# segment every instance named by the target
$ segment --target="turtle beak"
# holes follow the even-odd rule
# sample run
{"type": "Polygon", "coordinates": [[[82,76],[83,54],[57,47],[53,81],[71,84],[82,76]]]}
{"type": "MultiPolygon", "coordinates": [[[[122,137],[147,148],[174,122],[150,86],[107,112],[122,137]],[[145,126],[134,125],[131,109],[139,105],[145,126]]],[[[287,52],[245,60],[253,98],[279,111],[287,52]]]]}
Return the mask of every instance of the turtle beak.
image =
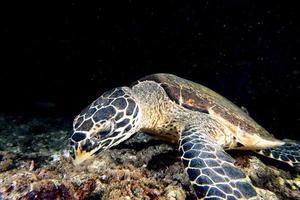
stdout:
{"type": "Polygon", "coordinates": [[[75,150],[74,155],[75,155],[73,160],[73,164],[75,165],[79,165],[80,164],[86,160],[87,160],[93,157],[93,152],[88,152],[84,150],[83,150],[81,146],[80,146],[76,149],[75,150]]]}

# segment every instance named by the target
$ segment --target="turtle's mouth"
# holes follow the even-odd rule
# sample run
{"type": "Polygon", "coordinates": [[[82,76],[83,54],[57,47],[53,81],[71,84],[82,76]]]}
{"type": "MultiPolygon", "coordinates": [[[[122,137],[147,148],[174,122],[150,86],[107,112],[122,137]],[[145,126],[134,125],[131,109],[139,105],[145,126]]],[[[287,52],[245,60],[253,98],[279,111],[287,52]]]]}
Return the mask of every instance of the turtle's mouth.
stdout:
{"type": "Polygon", "coordinates": [[[95,143],[90,143],[85,141],[84,143],[80,142],[79,144],[73,147],[71,147],[71,149],[70,153],[73,159],[72,160],[74,165],[78,165],[89,159],[94,157],[97,152],[101,147],[95,143]]]}
{"type": "Polygon", "coordinates": [[[88,138],[88,139],[81,141],[72,145],[71,146],[70,151],[70,155],[72,158],[73,163],[74,165],[78,165],[89,159],[94,157],[95,155],[100,153],[103,150],[107,148],[107,146],[106,145],[111,143],[111,140],[107,140],[100,142],[92,138],[88,138]]]}
{"type": "Polygon", "coordinates": [[[90,152],[83,150],[80,146],[75,150],[75,154],[74,152],[75,156],[73,160],[72,160],[74,165],[78,165],[91,158],[94,157],[94,151],[90,151],[90,152]]]}

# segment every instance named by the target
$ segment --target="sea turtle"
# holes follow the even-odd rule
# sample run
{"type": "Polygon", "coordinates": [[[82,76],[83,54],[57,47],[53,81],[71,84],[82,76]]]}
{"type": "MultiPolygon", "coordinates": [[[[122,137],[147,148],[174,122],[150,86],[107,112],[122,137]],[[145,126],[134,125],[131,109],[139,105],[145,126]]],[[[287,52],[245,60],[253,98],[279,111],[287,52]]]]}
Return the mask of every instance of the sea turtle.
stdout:
{"type": "Polygon", "coordinates": [[[73,124],[74,131],[70,139],[70,154],[73,159],[74,164],[78,164],[100,152],[126,140],[138,131],[145,132],[164,140],[175,143],[179,143],[179,149],[181,153],[181,158],[191,183],[198,198],[219,200],[250,199],[256,199],[260,198],[247,176],[234,164],[235,160],[224,150],[233,149],[239,149],[252,150],[274,159],[286,162],[292,166],[298,165],[300,158],[300,143],[287,142],[276,139],[257,123],[244,111],[222,96],[204,86],[171,74],[160,73],[147,76],[133,83],[131,87],[119,87],[106,92],[93,102],[76,117],[73,124]]]}

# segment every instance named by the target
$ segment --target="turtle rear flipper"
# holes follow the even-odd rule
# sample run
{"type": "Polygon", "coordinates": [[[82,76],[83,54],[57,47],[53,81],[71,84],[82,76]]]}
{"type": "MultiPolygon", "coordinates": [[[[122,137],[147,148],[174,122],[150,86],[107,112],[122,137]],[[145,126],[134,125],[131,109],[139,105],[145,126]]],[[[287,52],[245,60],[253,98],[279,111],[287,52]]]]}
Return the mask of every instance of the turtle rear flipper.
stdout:
{"type": "Polygon", "coordinates": [[[242,171],[242,170],[234,166],[234,159],[223,150],[220,145],[216,142],[200,127],[189,126],[182,131],[180,138],[180,151],[183,157],[181,157],[190,180],[198,198],[205,199],[225,200],[244,199],[260,199],[253,186],[248,181],[246,176],[242,171]]]}
{"type": "Polygon", "coordinates": [[[295,141],[286,140],[284,144],[280,146],[272,148],[269,148],[261,150],[255,151],[258,153],[267,157],[284,162],[288,164],[293,167],[299,167],[300,165],[300,143],[294,142],[295,141]]]}

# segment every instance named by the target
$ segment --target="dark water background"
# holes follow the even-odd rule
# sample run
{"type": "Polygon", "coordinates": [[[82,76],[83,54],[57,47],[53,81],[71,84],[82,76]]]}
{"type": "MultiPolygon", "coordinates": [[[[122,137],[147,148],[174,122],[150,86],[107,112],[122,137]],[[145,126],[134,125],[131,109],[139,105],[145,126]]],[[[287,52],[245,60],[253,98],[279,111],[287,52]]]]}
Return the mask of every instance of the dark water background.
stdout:
{"type": "Polygon", "coordinates": [[[205,85],[213,89],[239,105],[246,107],[254,119],[279,138],[287,138],[300,139],[300,51],[299,7],[291,1],[209,1],[181,2],[163,1],[147,3],[139,1],[123,1],[107,4],[102,1],[77,1],[73,0],[56,3],[49,1],[14,3],[2,6],[1,43],[2,54],[1,65],[1,112],[11,115],[63,117],[69,121],[84,107],[105,91],[113,87],[127,85],[139,78],[150,73],[163,72],[172,73],[205,85]]]}

